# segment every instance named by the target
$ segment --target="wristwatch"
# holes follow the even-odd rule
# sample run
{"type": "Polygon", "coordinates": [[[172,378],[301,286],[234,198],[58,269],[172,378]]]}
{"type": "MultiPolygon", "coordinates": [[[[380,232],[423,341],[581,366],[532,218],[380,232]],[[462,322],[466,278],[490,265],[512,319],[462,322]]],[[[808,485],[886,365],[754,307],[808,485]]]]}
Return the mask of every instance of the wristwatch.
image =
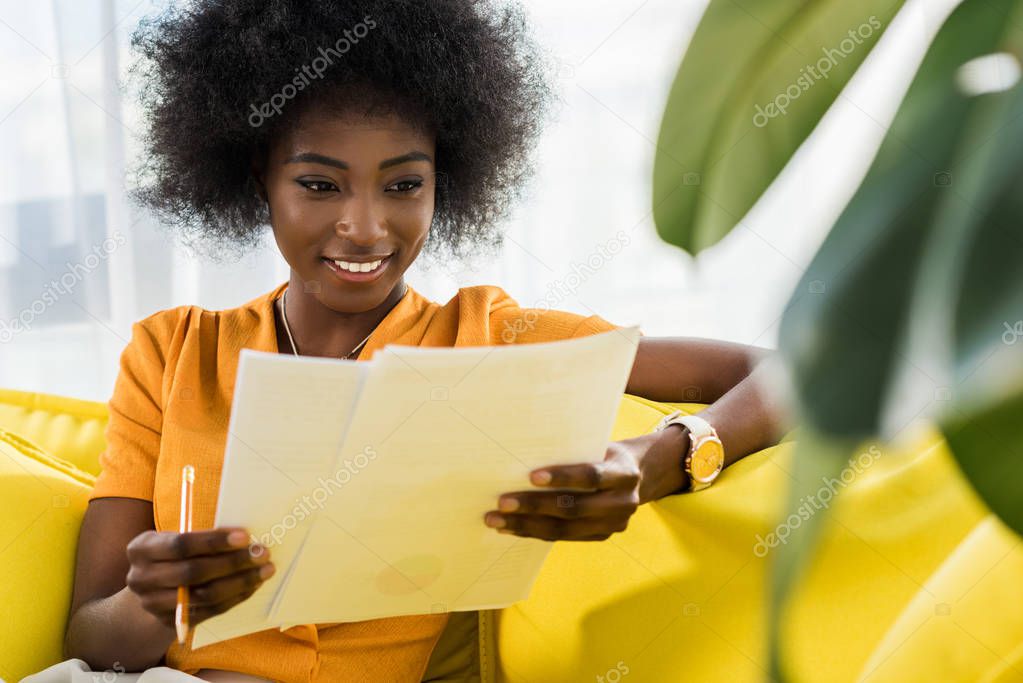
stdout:
{"type": "Polygon", "coordinates": [[[698,491],[709,487],[721,472],[724,465],[724,449],[721,441],[712,425],[704,419],[695,415],[688,415],[677,409],[659,421],[654,431],[660,431],[674,424],[679,424],[688,430],[690,435],[689,448],[682,460],[682,468],[688,477],[689,483],[688,491],[698,491]]]}

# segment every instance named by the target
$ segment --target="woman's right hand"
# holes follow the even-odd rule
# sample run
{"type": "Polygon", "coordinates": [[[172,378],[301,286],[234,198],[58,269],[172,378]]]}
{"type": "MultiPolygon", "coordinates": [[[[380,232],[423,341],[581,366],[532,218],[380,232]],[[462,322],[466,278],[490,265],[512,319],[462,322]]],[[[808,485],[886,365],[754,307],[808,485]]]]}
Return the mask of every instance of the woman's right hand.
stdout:
{"type": "Polygon", "coordinates": [[[189,586],[189,622],[193,625],[227,610],[251,596],[275,570],[265,546],[251,543],[248,532],[244,528],[225,527],[217,529],[182,533],[146,531],[134,537],[127,546],[127,556],[130,566],[126,581],[127,586],[139,599],[144,609],[170,628],[174,628],[178,586],[189,586]]]}

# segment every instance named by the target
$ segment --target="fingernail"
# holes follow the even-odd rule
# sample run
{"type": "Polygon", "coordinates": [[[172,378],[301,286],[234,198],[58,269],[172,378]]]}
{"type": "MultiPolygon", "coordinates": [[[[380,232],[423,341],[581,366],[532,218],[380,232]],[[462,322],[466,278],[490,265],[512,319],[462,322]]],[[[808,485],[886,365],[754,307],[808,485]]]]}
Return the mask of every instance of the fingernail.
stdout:
{"type": "Polygon", "coordinates": [[[519,509],[519,501],[514,498],[504,498],[499,500],[499,509],[504,512],[510,512],[519,509]]]}
{"type": "Polygon", "coordinates": [[[266,579],[274,573],[275,569],[274,565],[269,564],[260,568],[259,575],[261,579],[266,579]]]}
{"type": "Polygon", "coordinates": [[[241,547],[248,543],[248,534],[244,531],[236,530],[229,533],[227,540],[229,545],[241,547]]]}
{"type": "Polygon", "coordinates": [[[506,524],[505,520],[499,515],[488,514],[486,518],[486,524],[491,527],[498,528],[504,527],[506,524]]]}
{"type": "Polygon", "coordinates": [[[249,547],[250,556],[257,560],[264,560],[268,559],[268,555],[264,546],[254,545],[249,547]]]}
{"type": "Polygon", "coordinates": [[[538,484],[547,484],[551,482],[552,477],[550,471],[541,471],[533,473],[532,478],[533,483],[538,484]]]}

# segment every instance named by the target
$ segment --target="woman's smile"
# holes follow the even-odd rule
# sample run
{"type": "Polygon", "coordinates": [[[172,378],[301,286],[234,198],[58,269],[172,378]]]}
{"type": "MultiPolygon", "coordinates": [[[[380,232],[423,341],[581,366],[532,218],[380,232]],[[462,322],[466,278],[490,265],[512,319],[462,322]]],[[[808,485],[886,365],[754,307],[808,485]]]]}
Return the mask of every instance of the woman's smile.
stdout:
{"type": "Polygon", "coordinates": [[[347,260],[324,257],[322,261],[338,278],[347,282],[365,283],[375,281],[386,271],[391,261],[392,254],[380,257],[372,257],[347,260]]]}

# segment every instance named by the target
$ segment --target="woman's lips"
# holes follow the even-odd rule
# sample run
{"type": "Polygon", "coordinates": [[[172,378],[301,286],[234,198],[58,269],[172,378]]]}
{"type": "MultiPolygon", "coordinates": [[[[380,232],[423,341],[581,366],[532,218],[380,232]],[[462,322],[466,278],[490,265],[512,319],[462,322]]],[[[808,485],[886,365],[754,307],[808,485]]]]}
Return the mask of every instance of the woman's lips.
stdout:
{"type": "Polygon", "coordinates": [[[350,282],[367,282],[375,280],[381,276],[384,271],[388,268],[391,258],[390,256],[384,258],[380,264],[375,270],[368,272],[354,272],[342,269],[332,260],[325,258],[321,259],[339,279],[350,282]]]}

